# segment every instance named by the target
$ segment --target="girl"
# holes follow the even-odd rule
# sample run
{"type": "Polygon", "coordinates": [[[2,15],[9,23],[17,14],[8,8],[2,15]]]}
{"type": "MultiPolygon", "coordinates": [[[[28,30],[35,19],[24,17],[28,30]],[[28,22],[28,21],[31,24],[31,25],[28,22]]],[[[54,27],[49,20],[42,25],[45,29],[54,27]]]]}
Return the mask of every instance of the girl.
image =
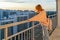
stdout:
{"type": "Polygon", "coordinates": [[[38,21],[44,25],[49,29],[47,30],[52,30],[52,22],[50,18],[48,18],[48,17],[45,10],[40,6],[42,5],[37,5],[35,8],[38,14],[35,16],[27,20],[30,21],[38,21]]]}

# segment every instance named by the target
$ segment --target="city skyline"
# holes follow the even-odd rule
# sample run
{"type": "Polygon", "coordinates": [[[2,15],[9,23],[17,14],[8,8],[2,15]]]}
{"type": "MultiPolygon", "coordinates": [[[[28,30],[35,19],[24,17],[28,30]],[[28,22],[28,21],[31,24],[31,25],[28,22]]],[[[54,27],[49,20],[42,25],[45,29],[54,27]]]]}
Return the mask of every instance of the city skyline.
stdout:
{"type": "Polygon", "coordinates": [[[40,0],[36,1],[37,0],[0,0],[0,10],[1,8],[4,9],[29,9],[34,10],[34,9],[37,4],[41,4],[43,8],[43,9],[48,10],[56,11],[56,0],[42,0],[44,1],[40,0]],[[31,6],[31,4],[32,4],[32,5],[31,6]]]}

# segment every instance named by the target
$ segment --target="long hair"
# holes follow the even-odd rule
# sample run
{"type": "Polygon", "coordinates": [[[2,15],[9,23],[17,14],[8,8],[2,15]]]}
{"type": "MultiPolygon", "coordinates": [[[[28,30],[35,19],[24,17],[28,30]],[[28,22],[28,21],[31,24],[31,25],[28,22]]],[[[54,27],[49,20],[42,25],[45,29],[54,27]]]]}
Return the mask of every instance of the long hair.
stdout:
{"type": "Polygon", "coordinates": [[[42,11],[43,9],[41,5],[39,4],[34,8],[38,11],[42,11]]]}

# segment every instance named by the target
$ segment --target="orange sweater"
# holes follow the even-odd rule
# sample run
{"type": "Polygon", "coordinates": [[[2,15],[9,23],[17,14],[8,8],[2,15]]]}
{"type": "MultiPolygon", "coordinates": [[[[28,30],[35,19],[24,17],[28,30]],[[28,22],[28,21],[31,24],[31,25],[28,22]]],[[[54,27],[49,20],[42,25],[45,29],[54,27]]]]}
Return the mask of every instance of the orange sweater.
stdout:
{"type": "Polygon", "coordinates": [[[33,17],[28,20],[31,21],[38,21],[44,25],[48,27],[49,30],[52,29],[52,22],[50,18],[47,18],[46,12],[45,11],[41,11],[40,13],[33,17]]]}

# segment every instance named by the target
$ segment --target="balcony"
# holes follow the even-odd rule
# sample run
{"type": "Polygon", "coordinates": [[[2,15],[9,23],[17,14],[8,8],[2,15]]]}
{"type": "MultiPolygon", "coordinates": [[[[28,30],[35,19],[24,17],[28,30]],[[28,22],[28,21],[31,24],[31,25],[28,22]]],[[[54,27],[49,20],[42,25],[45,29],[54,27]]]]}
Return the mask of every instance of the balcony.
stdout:
{"type": "MultiPolygon", "coordinates": [[[[28,23],[30,22],[26,20],[24,21],[13,23],[0,26],[0,32],[3,28],[4,30],[3,35],[5,36],[2,36],[2,38],[0,40],[48,40],[48,37],[50,36],[46,35],[51,33],[52,32],[48,33],[46,32],[48,32],[44,26],[45,25],[43,25],[40,23],[35,24],[35,22],[32,22],[32,26],[30,27],[20,31],[12,35],[7,34],[10,32],[8,31],[10,27],[13,27],[21,24],[28,23]],[[9,36],[8,37],[8,35],[9,35],[9,36]]],[[[55,19],[57,19],[57,15],[56,14],[48,16],[53,18],[51,18],[53,22],[53,30],[52,31],[56,28],[57,24],[57,20],[55,19]]],[[[20,27],[22,27],[21,25],[20,27]]]]}

